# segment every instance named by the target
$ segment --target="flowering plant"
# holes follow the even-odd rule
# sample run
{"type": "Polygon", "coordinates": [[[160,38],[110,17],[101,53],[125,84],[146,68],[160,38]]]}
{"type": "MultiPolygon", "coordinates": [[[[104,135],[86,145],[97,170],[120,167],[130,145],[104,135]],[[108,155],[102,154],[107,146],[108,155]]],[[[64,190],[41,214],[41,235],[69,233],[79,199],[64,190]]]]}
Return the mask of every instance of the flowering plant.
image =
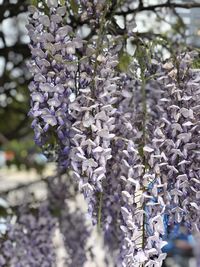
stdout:
{"type": "MultiPolygon", "coordinates": [[[[165,226],[164,217],[168,215],[170,224],[183,223],[191,233],[199,230],[199,200],[200,184],[199,157],[200,139],[199,90],[200,72],[192,65],[198,57],[198,52],[180,52],[177,57],[164,61],[156,56],[149,44],[142,40],[138,41],[133,56],[125,44],[137,38],[133,30],[135,26],[133,17],[125,26],[123,38],[110,28],[110,21],[116,19],[114,15],[119,7],[119,0],[113,5],[109,0],[93,1],[70,1],[47,0],[40,5],[29,7],[29,23],[27,27],[30,39],[30,49],[32,58],[28,66],[34,77],[29,86],[31,98],[31,108],[29,113],[33,120],[32,124],[35,134],[35,141],[47,154],[49,159],[57,162],[59,177],[68,172],[69,180],[64,182],[60,179],[49,183],[51,193],[58,193],[51,208],[55,205],[66,208],[61,213],[57,222],[63,232],[66,247],[69,252],[68,266],[83,266],[86,260],[86,239],[89,229],[82,220],[82,213],[79,208],[73,213],[65,202],[69,181],[73,183],[84,196],[88,205],[88,211],[94,225],[97,225],[104,238],[106,247],[112,253],[114,265],[123,267],[160,266],[167,255],[161,251],[165,243],[165,226]],[[77,249],[76,236],[71,236],[67,231],[73,221],[77,221],[76,229],[86,227],[82,232],[84,236],[80,243],[81,249],[77,249]],[[71,24],[71,16],[80,22],[80,28],[73,28],[71,24]],[[87,27],[82,27],[90,21],[90,32],[94,32],[91,39],[89,34],[84,37],[87,27]],[[63,225],[63,220],[69,222],[63,225]]],[[[43,266],[54,266],[53,261],[43,266]]],[[[51,195],[49,202],[55,198],[51,195]]],[[[125,7],[130,3],[126,1],[125,7]]]]}

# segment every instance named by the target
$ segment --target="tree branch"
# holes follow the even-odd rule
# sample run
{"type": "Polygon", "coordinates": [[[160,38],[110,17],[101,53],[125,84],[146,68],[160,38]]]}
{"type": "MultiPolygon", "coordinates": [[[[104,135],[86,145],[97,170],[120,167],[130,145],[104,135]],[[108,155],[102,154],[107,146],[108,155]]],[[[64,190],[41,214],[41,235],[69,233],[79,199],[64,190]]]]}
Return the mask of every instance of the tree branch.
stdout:
{"type": "Polygon", "coordinates": [[[28,132],[32,132],[31,128],[25,129],[27,130],[23,133],[20,133],[21,130],[26,126],[29,119],[29,117],[25,116],[19,123],[16,127],[16,128],[9,132],[4,134],[8,140],[19,139],[20,139],[28,134],[28,132]]]}
{"type": "Polygon", "coordinates": [[[6,195],[12,192],[24,189],[29,187],[38,183],[45,182],[47,182],[48,177],[44,177],[46,178],[42,178],[39,180],[35,180],[28,183],[23,184],[19,184],[16,186],[3,191],[0,191],[0,195],[1,197],[6,195]]]}
{"type": "Polygon", "coordinates": [[[7,2],[7,1],[0,5],[0,24],[4,19],[13,17],[18,15],[19,14],[27,11],[27,5],[26,0],[20,0],[15,4],[11,3],[7,2]],[[8,17],[5,17],[5,12],[8,11],[9,11],[9,13],[8,17]]]}
{"type": "Polygon", "coordinates": [[[169,1],[165,2],[167,3],[153,5],[145,6],[139,5],[137,8],[133,9],[129,9],[126,11],[120,11],[115,13],[115,15],[126,15],[143,11],[154,11],[156,9],[161,8],[159,9],[166,8],[171,8],[169,9],[178,8],[189,9],[194,8],[198,8],[200,7],[200,3],[187,3],[183,4],[179,3],[172,3],[169,1]]]}
{"type": "Polygon", "coordinates": [[[0,55],[3,55],[4,57],[9,56],[7,55],[11,52],[17,53],[23,55],[24,58],[26,58],[30,56],[30,51],[27,44],[23,44],[17,43],[15,45],[7,47],[0,48],[0,55]]]}

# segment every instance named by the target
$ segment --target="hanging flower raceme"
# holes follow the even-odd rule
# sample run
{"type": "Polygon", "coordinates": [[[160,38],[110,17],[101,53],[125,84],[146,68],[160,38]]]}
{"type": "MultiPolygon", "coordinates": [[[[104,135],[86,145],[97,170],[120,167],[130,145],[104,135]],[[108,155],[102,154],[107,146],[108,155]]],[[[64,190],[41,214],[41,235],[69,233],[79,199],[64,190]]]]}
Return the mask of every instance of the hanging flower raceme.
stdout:
{"type": "MultiPolygon", "coordinates": [[[[139,177],[138,197],[139,203],[136,212],[130,212],[134,205],[127,205],[129,201],[133,199],[131,194],[126,190],[126,194],[128,198],[125,202],[122,215],[125,216],[125,223],[129,219],[129,227],[122,227],[123,231],[127,234],[130,226],[130,220],[138,227],[136,233],[141,233],[141,237],[139,237],[136,244],[133,241],[134,232],[130,234],[128,240],[126,249],[122,247],[125,254],[122,254],[124,266],[139,266],[144,263],[147,266],[161,266],[162,262],[166,255],[162,253],[162,248],[166,243],[163,239],[165,233],[164,220],[164,216],[168,215],[170,219],[170,224],[175,224],[183,222],[187,226],[189,230],[198,231],[199,214],[198,207],[199,203],[196,194],[198,194],[199,186],[198,153],[196,152],[199,145],[198,131],[199,123],[199,118],[198,105],[199,107],[198,88],[198,70],[188,69],[194,57],[190,53],[179,57],[180,62],[177,69],[169,62],[157,70],[157,77],[155,81],[151,80],[145,84],[145,109],[146,115],[143,121],[143,132],[140,138],[135,140],[135,144],[140,144],[140,140],[142,137],[142,150],[138,149],[136,145],[136,151],[143,165],[144,170],[139,174],[133,177],[139,177]],[[139,222],[139,213],[141,213],[141,219],[139,222]],[[138,213],[138,218],[134,217],[138,213]]],[[[140,99],[139,106],[136,110],[141,112],[140,105],[144,100],[140,99]]],[[[124,174],[128,173],[127,169],[124,174]]]]}
{"type": "Polygon", "coordinates": [[[135,258],[139,267],[141,263],[146,265],[144,266],[162,266],[162,263],[166,256],[166,254],[162,252],[162,248],[166,243],[163,239],[165,232],[164,221],[164,217],[166,209],[165,197],[167,190],[166,184],[162,178],[160,168],[164,163],[165,165],[166,158],[160,149],[160,143],[164,140],[157,125],[159,125],[161,119],[159,109],[158,103],[161,97],[162,91],[156,81],[156,79],[150,79],[152,74],[154,76],[158,74],[161,67],[155,60],[151,64],[155,70],[151,74],[151,65],[149,66],[141,83],[141,91],[142,95],[138,110],[139,110],[139,114],[143,114],[143,119],[141,120],[142,130],[141,140],[135,142],[140,144],[139,152],[143,165],[143,172],[141,178],[140,185],[142,190],[139,197],[143,215],[142,230],[141,249],[137,250],[137,254],[135,258]]]}
{"type": "Polygon", "coordinates": [[[126,149],[129,142],[133,137],[134,133],[132,126],[134,115],[133,107],[132,102],[134,81],[130,79],[127,75],[120,75],[120,79],[118,81],[117,96],[115,102],[116,111],[114,115],[115,121],[115,126],[114,130],[115,136],[112,141],[111,145],[112,153],[112,158],[108,161],[106,171],[106,179],[103,185],[102,217],[102,228],[104,232],[104,239],[105,243],[108,247],[110,252],[112,252],[116,263],[116,254],[119,254],[120,247],[123,240],[123,235],[119,225],[123,224],[121,215],[120,214],[120,208],[123,204],[122,196],[122,192],[125,188],[124,183],[124,178],[121,174],[121,167],[123,163],[125,149],[126,149]]]}
{"type": "MultiPolygon", "coordinates": [[[[119,262],[119,266],[138,266],[144,262],[144,256],[146,258],[143,251],[143,226],[144,210],[141,201],[142,190],[144,186],[142,180],[144,172],[144,166],[138,149],[138,145],[135,145],[135,141],[139,138],[141,138],[141,133],[137,126],[139,120],[140,120],[137,101],[140,101],[140,93],[141,87],[139,81],[131,82],[132,88],[129,85],[127,88],[123,85],[122,96],[122,100],[119,104],[118,126],[119,138],[121,138],[116,145],[120,145],[118,150],[121,155],[118,163],[120,167],[119,172],[119,177],[121,184],[121,190],[120,195],[121,203],[121,219],[120,228],[123,234],[123,238],[121,244],[121,258],[119,262]]],[[[124,81],[124,85],[128,82],[124,81]]]]}
{"type": "Polygon", "coordinates": [[[33,73],[34,79],[29,86],[31,94],[31,106],[30,115],[34,118],[32,125],[35,132],[35,139],[37,144],[48,147],[57,143],[58,145],[60,165],[64,165],[65,169],[68,164],[67,157],[70,145],[69,139],[71,122],[71,117],[68,111],[68,106],[70,101],[70,97],[76,92],[76,77],[78,68],[76,51],[82,47],[82,40],[74,35],[72,28],[65,23],[66,10],[66,6],[61,6],[57,0],[52,1],[47,1],[47,5],[49,9],[49,13],[45,14],[35,7],[31,6],[29,9],[30,15],[28,29],[31,42],[30,47],[32,56],[32,60],[29,64],[29,70],[33,73]]]}
{"type": "Polygon", "coordinates": [[[76,266],[78,267],[82,267],[87,260],[90,253],[88,245],[88,241],[91,235],[92,228],[86,220],[86,214],[79,208],[78,204],[75,199],[75,189],[71,180],[69,176],[63,175],[58,176],[49,178],[48,183],[48,199],[53,214],[56,214],[58,219],[58,226],[63,240],[63,244],[65,249],[66,255],[64,259],[66,266],[72,267],[76,266]]]}
{"type": "Polygon", "coordinates": [[[32,211],[26,208],[25,210],[22,209],[18,218],[17,219],[16,223],[9,223],[7,227],[8,227],[6,234],[1,238],[0,247],[1,252],[0,259],[0,266],[4,266],[17,267],[15,266],[23,267],[32,266],[39,267],[43,266],[50,267],[56,266],[56,257],[55,248],[53,242],[53,238],[56,227],[56,220],[49,214],[48,208],[46,204],[42,204],[39,208],[37,216],[31,213],[32,211]]]}
{"type": "Polygon", "coordinates": [[[116,122],[116,129],[118,129],[116,136],[117,141],[113,144],[118,146],[118,150],[117,154],[113,160],[118,159],[115,168],[118,167],[118,178],[117,182],[121,192],[118,193],[118,203],[121,207],[121,220],[119,217],[120,227],[124,236],[121,241],[121,258],[119,261],[119,266],[139,266],[142,264],[147,264],[151,265],[156,264],[160,266],[165,256],[161,251],[161,247],[165,244],[162,240],[162,235],[164,232],[162,217],[165,206],[161,196],[157,192],[158,188],[163,186],[160,179],[158,165],[159,160],[156,160],[158,151],[154,151],[152,140],[154,136],[154,131],[152,131],[152,125],[158,118],[157,114],[154,107],[159,98],[159,94],[154,85],[151,86],[136,79],[136,80],[125,77],[121,93],[122,97],[118,104],[118,116],[116,122]],[[155,157],[154,161],[151,160],[155,157]]]}
{"type": "Polygon", "coordinates": [[[159,78],[163,91],[163,95],[159,102],[160,111],[162,115],[161,121],[159,126],[160,132],[163,136],[163,141],[160,145],[160,149],[166,159],[165,164],[162,164],[161,175],[167,183],[167,191],[166,200],[171,223],[178,223],[183,222],[190,230],[199,231],[199,197],[198,197],[200,186],[199,176],[200,177],[198,164],[199,160],[199,155],[198,151],[200,146],[199,129],[200,118],[199,113],[199,105],[200,101],[199,94],[199,84],[200,80],[199,75],[199,71],[190,67],[195,58],[195,53],[187,53],[178,57],[177,67],[173,66],[172,62],[168,62],[163,66],[164,74],[159,78]]]}
{"type": "Polygon", "coordinates": [[[89,238],[91,234],[91,230],[86,221],[86,214],[85,214],[78,208],[77,207],[74,211],[70,210],[69,206],[66,205],[62,211],[61,213],[60,220],[60,230],[63,236],[64,244],[67,253],[66,262],[66,266],[73,267],[75,266],[80,267],[84,266],[85,262],[87,262],[89,253],[89,248],[87,243],[89,238]]]}
{"type": "Polygon", "coordinates": [[[97,203],[95,194],[102,191],[102,182],[105,178],[106,168],[107,161],[111,158],[111,150],[110,145],[111,141],[115,136],[113,132],[114,128],[114,119],[113,115],[116,110],[113,106],[115,100],[115,96],[118,78],[115,75],[115,67],[117,64],[116,58],[111,56],[107,55],[98,57],[99,65],[89,87],[79,90],[81,93],[70,106],[72,110],[71,114],[74,118],[75,122],[72,126],[72,130],[74,131],[74,135],[72,139],[73,146],[74,146],[71,152],[71,164],[74,171],[74,175],[78,181],[80,190],[83,191],[86,198],[89,202],[89,209],[95,218],[97,214],[97,210],[95,211],[94,207],[97,203]]]}

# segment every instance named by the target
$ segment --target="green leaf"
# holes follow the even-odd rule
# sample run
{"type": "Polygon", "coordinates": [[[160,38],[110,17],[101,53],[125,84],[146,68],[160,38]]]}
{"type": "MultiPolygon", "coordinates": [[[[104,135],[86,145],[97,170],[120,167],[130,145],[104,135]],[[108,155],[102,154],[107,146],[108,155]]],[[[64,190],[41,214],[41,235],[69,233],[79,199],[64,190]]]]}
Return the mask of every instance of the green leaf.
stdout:
{"type": "Polygon", "coordinates": [[[198,59],[193,60],[191,68],[192,66],[192,69],[200,69],[200,58],[196,58],[198,59]]]}
{"type": "Polygon", "coordinates": [[[32,3],[30,4],[36,7],[38,6],[38,0],[31,0],[30,2],[32,3]]]}
{"type": "Polygon", "coordinates": [[[6,217],[8,214],[8,212],[6,208],[2,206],[0,206],[0,217],[6,217]]]}
{"type": "Polygon", "coordinates": [[[46,2],[46,0],[41,0],[41,1],[43,5],[45,15],[49,15],[49,8],[46,2]]]}
{"type": "Polygon", "coordinates": [[[131,54],[130,56],[127,52],[122,52],[121,54],[120,52],[119,58],[118,69],[119,67],[120,71],[125,72],[127,71],[129,67],[132,60],[131,54]]]}
{"type": "Polygon", "coordinates": [[[73,13],[77,15],[78,13],[78,8],[79,8],[77,3],[76,0],[70,0],[70,5],[73,12],[73,13]]]}
{"type": "Polygon", "coordinates": [[[66,0],[60,0],[61,5],[64,6],[65,6],[66,2],[66,0]]]}
{"type": "Polygon", "coordinates": [[[26,0],[25,2],[27,5],[31,5],[37,7],[38,5],[38,0],[26,0]]]}
{"type": "Polygon", "coordinates": [[[148,59],[147,56],[147,48],[145,46],[141,45],[137,45],[135,53],[135,56],[138,61],[139,64],[142,72],[144,72],[146,68],[146,60],[148,59]]]}
{"type": "Polygon", "coordinates": [[[61,215],[61,209],[57,208],[52,208],[51,210],[51,214],[55,217],[59,218],[61,215]]]}

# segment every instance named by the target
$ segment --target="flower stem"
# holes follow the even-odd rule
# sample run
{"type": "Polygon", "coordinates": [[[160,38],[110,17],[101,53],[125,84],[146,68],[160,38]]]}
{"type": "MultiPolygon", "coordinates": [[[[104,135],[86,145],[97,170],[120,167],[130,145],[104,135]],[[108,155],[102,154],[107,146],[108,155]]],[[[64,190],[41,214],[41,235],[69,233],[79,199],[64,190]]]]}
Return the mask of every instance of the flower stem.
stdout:
{"type": "Polygon", "coordinates": [[[98,228],[98,232],[101,232],[101,226],[102,212],[102,206],[103,194],[101,191],[99,194],[99,200],[98,215],[98,222],[97,226],[98,228]]]}
{"type": "MultiPolygon", "coordinates": [[[[147,114],[146,97],[145,82],[146,84],[145,76],[143,72],[143,70],[141,70],[141,77],[142,83],[141,87],[142,99],[142,103],[143,117],[142,140],[142,147],[144,147],[146,143],[146,128],[147,114]]],[[[144,199],[142,206],[143,211],[144,211],[143,215],[142,230],[142,247],[144,250],[145,246],[145,225],[146,221],[145,212],[145,201],[144,199]]],[[[143,151],[142,153],[142,157],[144,168],[144,175],[146,171],[146,159],[143,151]]],[[[143,193],[147,190],[145,189],[147,188],[143,187],[143,193]]]]}

